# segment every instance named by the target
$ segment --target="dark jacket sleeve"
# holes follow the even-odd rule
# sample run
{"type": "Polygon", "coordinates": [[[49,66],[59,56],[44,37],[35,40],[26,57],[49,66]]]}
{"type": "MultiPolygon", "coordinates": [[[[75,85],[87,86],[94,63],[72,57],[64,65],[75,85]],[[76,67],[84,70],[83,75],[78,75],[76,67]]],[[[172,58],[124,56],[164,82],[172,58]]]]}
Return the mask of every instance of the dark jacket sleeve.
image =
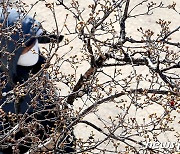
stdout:
{"type": "Polygon", "coordinates": [[[57,42],[57,41],[60,42],[63,40],[64,36],[62,35],[59,36],[54,34],[50,34],[52,35],[44,35],[38,36],[38,42],[40,43],[44,43],[57,42]]]}

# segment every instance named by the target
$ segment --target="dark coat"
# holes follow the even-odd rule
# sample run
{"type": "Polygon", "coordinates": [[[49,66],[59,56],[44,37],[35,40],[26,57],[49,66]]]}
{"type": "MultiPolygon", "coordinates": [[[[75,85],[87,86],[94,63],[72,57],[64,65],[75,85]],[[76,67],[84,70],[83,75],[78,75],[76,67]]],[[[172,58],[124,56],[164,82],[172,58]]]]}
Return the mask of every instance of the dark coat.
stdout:
{"type": "MultiPolygon", "coordinates": [[[[17,65],[16,70],[17,75],[15,79],[14,80],[19,83],[21,84],[26,81],[28,80],[30,73],[32,74],[36,74],[41,68],[42,64],[46,63],[45,62],[45,58],[41,56],[39,56],[39,59],[37,63],[33,66],[26,67],[24,66],[17,65]]],[[[20,105],[17,110],[16,107],[16,106],[14,101],[13,101],[2,106],[2,108],[7,114],[8,112],[15,113],[19,113],[23,114],[28,111],[29,112],[33,112],[32,108],[29,109],[29,102],[32,100],[30,99],[34,96],[26,95],[28,96],[24,96],[20,101],[22,102],[18,105],[20,105]]],[[[12,91],[12,87],[8,82],[7,84],[2,90],[2,95],[9,92],[11,89],[12,91]]],[[[4,102],[6,101],[9,96],[8,94],[7,96],[3,96],[0,101],[0,105],[4,102]]],[[[1,82],[3,82],[3,80],[9,80],[7,79],[1,79],[1,82]]]]}
{"type": "MultiPolygon", "coordinates": [[[[11,114],[17,114],[13,116],[16,117],[20,114],[32,114],[34,109],[32,108],[30,103],[32,98],[36,94],[27,94],[21,98],[17,99],[20,102],[16,103],[16,99],[8,100],[9,95],[4,95],[10,91],[19,83],[21,84],[27,80],[28,80],[30,73],[35,74],[41,69],[41,65],[45,63],[45,58],[40,55],[39,60],[34,66],[29,67],[25,67],[17,65],[17,62],[24,48],[29,45],[34,41],[36,34],[40,27],[40,24],[31,17],[29,16],[24,16],[18,12],[14,9],[8,8],[6,11],[0,8],[0,13],[1,33],[0,38],[1,42],[0,47],[1,54],[0,55],[0,63],[1,61],[0,70],[0,103],[1,107],[0,120],[0,138],[6,133],[15,127],[18,122],[17,118],[13,124],[8,115],[11,114]],[[4,113],[6,114],[2,114],[2,110],[4,113]],[[6,100],[8,102],[5,104],[6,100]]],[[[15,136],[16,139],[23,137],[25,135],[23,131],[18,129],[15,136]]],[[[3,153],[12,153],[12,147],[10,146],[2,149],[3,153]]],[[[20,146],[20,153],[23,153],[23,149],[28,150],[25,146],[20,146]]],[[[43,119],[44,113],[38,115],[37,119],[43,119]]],[[[39,129],[39,133],[37,130],[37,134],[40,134],[43,140],[43,136],[39,129]]],[[[26,122],[31,121],[31,118],[28,118],[26,122]]],[[[49,124],[47,122],[43,121],[45,124],[45,126],[49,124]]],[[[0,145],[6,144],[6,140],[0,145]]],[[[39,103],[43,103],[40,100],[39,103]]],[[[54,123],[49,123],[51,125],[54,123]]]]}

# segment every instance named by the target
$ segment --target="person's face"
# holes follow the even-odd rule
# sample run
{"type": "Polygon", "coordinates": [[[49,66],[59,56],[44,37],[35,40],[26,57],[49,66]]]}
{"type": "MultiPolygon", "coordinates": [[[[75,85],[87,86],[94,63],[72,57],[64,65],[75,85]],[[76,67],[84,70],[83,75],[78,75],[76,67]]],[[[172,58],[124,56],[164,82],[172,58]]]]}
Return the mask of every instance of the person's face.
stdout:
{"type": "Polygon", "coordinates": [[[39,58],[39,51],[38,42],[37,40],[31,44],[23,50],[21,55],[20,56],[18,60],[18,63],[16,64],[23,66],[32,66],[36,64],[38,62],[39,58]]]}

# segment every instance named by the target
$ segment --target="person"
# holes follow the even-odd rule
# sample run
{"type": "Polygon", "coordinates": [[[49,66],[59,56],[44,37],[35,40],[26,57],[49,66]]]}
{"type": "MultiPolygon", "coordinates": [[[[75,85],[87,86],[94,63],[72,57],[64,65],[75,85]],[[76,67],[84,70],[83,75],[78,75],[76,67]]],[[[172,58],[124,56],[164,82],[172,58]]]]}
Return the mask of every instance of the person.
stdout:
{"type": "MultiPolygon", "coordinates": [[[[32,17],[19,12],[13,8],[5,8],[1,7],[0,10],[0,76],[0,147],[0,153],[6,154],[7,153],[24,153],[28,151],[31,147],[33,140],[44,141],[49,137],[51,133],[50,129],[55,127],[58,112],[57,114],[53,109],[57,106],[51,102],[49,98],[48,93],[45,89],[52,88],[47,85],[48,76],[44,81],[44,87],[42,91],[37,94],[39,86],[32,88],[32,82],[28,82],[29,78],[38,73],[46,62],[46,58],[40,53],[39,43],[50,43],[51,41],[60,42],[63,40],[63,35],[58,36],[54,34],[50,34],[41,27],[43,26],[32,17]],[[33,132],[37,139],[30,137],[33,132]],[[34,127],[34,130],[29,131],[30,127],[34,127]],[[23,119],[25,123],[23,127],[22,119],[23,119]]],[[[67,137],[67,143],[63,153],[70,153],[75,151],[73,147],[74,145],[71,140],[67,137]]],[[[40,73],[39,77],[42,77],[48,75],[45,73],[40,73]]],[[[34,86],[36,85],[34,82],[34,86]]]]}

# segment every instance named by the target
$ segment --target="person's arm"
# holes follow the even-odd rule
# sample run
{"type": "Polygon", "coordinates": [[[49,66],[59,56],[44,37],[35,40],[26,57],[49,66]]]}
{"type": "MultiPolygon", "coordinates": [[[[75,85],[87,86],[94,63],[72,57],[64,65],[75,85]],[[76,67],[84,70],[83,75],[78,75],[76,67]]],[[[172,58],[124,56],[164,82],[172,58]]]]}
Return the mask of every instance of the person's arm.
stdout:
{"type": "Polygon", "coordinates": [[[57,41],[60,42],[63,40],[64,36],[62,35],[58,36],[54,34],[45,34],[44,32],[40,32],[43,30],[41,28],[37,33],[35,37],[33,37],[29,40],[26,42],[26,45],[27,47],[34,43],[36,39],[38,39],[38,43],[40,43],[45,44],[43,43],[57,42],[57,41]]]}
{"type": "Polygon", "coordinates": [[[64,37],[63,35],[58,35],[60,36],[53,34],[52,34],[45,30],[41,24],[41,23],[35,20],[34,19],[34,23],[32,27],[31,28],[32,34],[33,34],[29,41],[26,42],[27,46],[31,44],[37,39],[38,39],[38,43],[42,43],[42,44],[46,43],[55,42],[60,42],[62,41],[64,37]]]}
{"type": "Polygon", "coordinates": [[[55,42],[61,42],[63,40],[64,36],[62,35],[59,36],[54,34],[48,34],[45,32],[42,33],[42,34],[38,36],[38,42],[41,43],[49,43],[54,41],[55,42]]]}

